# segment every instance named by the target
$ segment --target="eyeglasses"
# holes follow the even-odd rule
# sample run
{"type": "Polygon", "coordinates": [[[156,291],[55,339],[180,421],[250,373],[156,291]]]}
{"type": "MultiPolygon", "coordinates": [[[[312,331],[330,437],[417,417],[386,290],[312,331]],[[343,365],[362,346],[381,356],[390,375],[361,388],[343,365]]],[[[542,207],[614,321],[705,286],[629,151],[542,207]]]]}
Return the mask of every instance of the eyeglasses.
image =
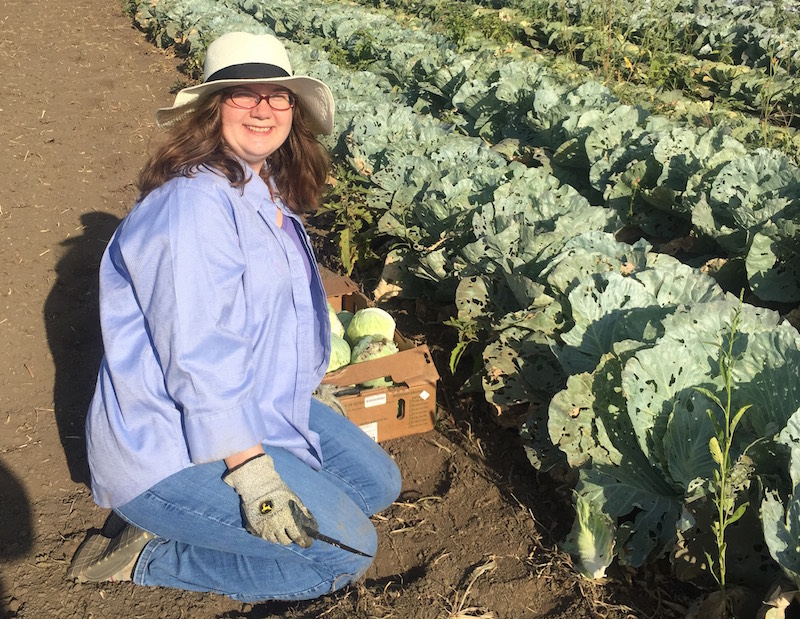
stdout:
{"type": "Polygon", "coordinates": [[[255,109],[263,99],[274,111],[285,111],[294,107],[297,101],[297,97],[293,94],[287,91],[280,91],[264,95],[248,90],[241,89],[231,91],[226,94],[225,99],[233,106],[242,109],[255,109]]]}

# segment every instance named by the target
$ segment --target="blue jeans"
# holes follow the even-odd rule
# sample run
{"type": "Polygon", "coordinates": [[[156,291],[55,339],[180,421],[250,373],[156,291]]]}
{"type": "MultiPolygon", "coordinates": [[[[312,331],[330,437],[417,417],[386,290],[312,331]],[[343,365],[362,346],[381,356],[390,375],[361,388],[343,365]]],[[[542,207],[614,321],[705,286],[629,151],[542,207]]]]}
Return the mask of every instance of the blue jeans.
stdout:
{"type": "MultiPolygon", "coordinates": [[[[243,602],[311,599],[334,591],[361,577],[373,561],[317,540],[307,550],[295,544],[284,546],[268,542],[247,532],[243,527],[239,495],[220,478],[225,471],[224,462],[213,462],[187,468],[158,483],[128,503],[114,510],[126,520],[157,535],[143,550],[134,570],[133,579],[137,584],[216,592],[243,602]]],[[[312,399],[310,427],[320,435],[323,460],[323,469],[317,472],[282,448],[266,448],[284,482],[296,493],[318,522],[319,531],[373,556],[377,548],[377,536],[369,516],[388,507],[400,493],[400,472],[391,457],[354,424],[318,401],[312,399]]]]}

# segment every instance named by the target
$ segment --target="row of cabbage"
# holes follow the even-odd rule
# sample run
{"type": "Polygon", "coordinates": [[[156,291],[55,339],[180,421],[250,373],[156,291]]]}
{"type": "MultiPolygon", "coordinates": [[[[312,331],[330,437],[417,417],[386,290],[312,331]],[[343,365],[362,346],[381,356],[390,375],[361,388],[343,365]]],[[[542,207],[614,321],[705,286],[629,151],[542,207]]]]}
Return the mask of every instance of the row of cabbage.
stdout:
{"type": "MultiPolygon", "coordinates": [[[[454,108],[468,118],[464,130],[480,133],[494,143],[510,134],[529,139],[531,130],[525,128],[526,107],[516,108],[530,93],[514,93],[528,76],[512,67],[522,64],[537,67],[540,80],[568,87],[592,80],[595,75],[586,68],[561,56],[545,56],[521,44],[512,44],[471,33],[467,41],[456,43],[428,19],[413,20],[405,15],[400,21],[395,13],[369,10],[356,5],[320,0],[311,0],[301,6],[287,1],[266,4],[257,0],[240,0],[239,6],[287,37],[330,47],[332,40],[347,52],[349,61],[383,75],[399,88],[418,93],[434,107],[454,108]],[[508,69],[502,79],[511,83],[513,99],[507,100],[487,97],[502,68],[508,69]],[[478,98],[472,106],[467,97],[478,98]]],[[[763,118],[756,118],[715,106],[694,104],[676,91],[667,92],[628,83],[611,84],[620,97],[675,116],[682,122],[703,126],[723,124],[743,143],[782,147],[792,156],[796,155],[800,139],[792,127],[771,125],[763,118]]],[[[793,81],[774,76],[766,84],[763,74],[712,63],[702,70],[691,67],[686,58],[663,58],[664,69],[682,71],[703,91],[716,84],[720,94],[749,101],[761,112],[793,97],[798,85],[793,81]]],[[[424,13],[426,3],[409,2],[406,7],[424,13]]],[[[620,61],[630,63],[627,59],[636,49],[623,50],[620,61]]],[[[606,50],[597,49],[597,55],[606,56],[606,50]]],[[[436,6],[451,0],[441,0],[436,6]]]]}
{"type": "MultiPolygon", "coordinates": [[[[527,49],[502,54],[493,45],[476,52],[459,54],[443,39],[420,28],[409,31],[387,17],[350,6],[311,1],[301,7],[288,0],[240,0],[235,4],[281,34],[314,43],[309,33],[364,50],[363,39],[369,32],[370,71],[385,77],[400,91],[415,96],[421,89],[439,94],[471,120],[473,132],[496,144],[510,138],[528,146],[541,146],[554,154],[545,163],[549,171],[585,195],[614,209],[625,223],[635,223],[653,238],[668,239],[691,234],[710,242],[696,244],[692,250],[697,255],[719,255],[738,259],[726,268],[734,278],[742,271],[754,293],[764,301],[800,302],[800,253],[796,230],[800,215],[800,170],[788,156],[769,149],[750,150],[725,127],[690,127],[640,108],[621,104],[604,86],[590,80],[579,83],[562,78],[527,49]]],[[[419,205],[421,190],[436,171],[418,163],[429,148],[412,134],[401,150],[397,143],[398,126],[408,121],[392,114],[359,120],[347,145],[357,168],[392,196],[392,209],[381,221],[381,232],[413,240],[423,272],[436,283],[452,279],[458,271],[457,256],[469,236],[469,196],[462,193],[437,199],[436,215],[419,205]]],[[[479,170],[475,170],[473,194],[485,194],[479,170]]],[[[519,158],[519,150],[509,156],[519,158]]]]}
{"type": "MultiPolygon", "coordinates": [[[[635,44],[651,47],[664,46],[663,51],[672,51],[700,58],[753,68],[766,68],[771,64],[777,64],[794,75],[800,68],[800,4],[787,0],[722,2],[718,0],[614,0],[600,3],[589,0],[566,0],[556,3],[539,0],[473,0],[477,5],[499,9],[513,9],[531,21],[546,20],[566,26],[601,26],[635,44]]],[[[376,0],[382,3],[396,0],[376,0]]]]}
{"type": "MultiPolygon", "coordinates": [[[[738,300],[729,298],[710,277],[650,248],[644,241],[631,246],[613,240],[620,223],[617,211],[597,206],[544,170],[506,160],[477,139],[457,135],[431,116],[415,113],[385,79],[372,73],[342,71],[315,48],[286,43],[296,70],[324,79],[333,88],[338,105],[333,151],[342,152],[374,182],[373,205],[385,211],[383,228],[406,242],[407,255],[423,252],[413,263],[418,272],[445,284],[459,309],[459,320],[489,345],[477,352],[485,362],[481,377],[489,401],[501,406],[524,406],[541,396],[551,398],[548,435],[573,468],[580,470],[574,550],[587,574],[598,576],[614,556],[633,566],[673,549],[678,538],[685,565],[704,563],[703,517],[708,517],[709,468],[708,429],[701,396],[691,386],[720,391],[716,341],[723,342],[738,300]],[[417,210],[409,227],[401,221],[414,204],[417,210]]],[[[765,538],[772,557],[764,571],[771,572],[777,562],[788,574],[800,574],[800,561],[795,544],[799,503],[792,492],[800,465],[796,460],[800,336],[775,314],[744,305],[739,333],[736,398],[756,405],[758,413],[747,416],[735,452],[754,465],[739,476],[742,488],[754,488],[756,476],[770,489],[762,503],[773,517],[769,522],[742,521],[750,540],[765,538]],[[752,436],[774,456],[767,462],[755,461],[755,448],[744,450],[752,436]]],[[[129,6],[137,22],[157,39],[179,43],[191,62],[200,64],[207,42],[227,30],[266,31],[265,25],[222,1],[148,0],[129,6]]],[[[532,444],[530,452],[549,467],[552,461],[532,444]]]]}
{"type": "MultiPolygon", "coordinates": [[[[724,106],[757,115],[764,123],[773,123],[779,126],[797,126],[796,112],[800,107],[800,86],[793,78],[800,60],[800,35],[793,31],[781,36],[760,31],[758,38],[752,31],[756,26],[731,19],[724,21],[724,32],[709,29],[688,35],[698,45],[696,50],[679,45],[666,50],[663,43],[625,33],[614,33],[604,24],[566,23],[556,18],[534,17],[527,11],[505,8],[487,13],[472,4],[475,25],[501,40],[512,38],[531,46],[570,56],[583,65],[621,82],[681,90],[695,98],[724,102],[724,106]],[[491,26],[485,22],[493,14],[491,26]]],[[[467,4],[458,0],[381,0],[380,5],[446,23],[469,22],[467,4]]],[[[670,23],[680,22],[679,15],[649,13],[651,20],[659,19],[670,23]]],[[[643,10],[631,8],[632,14],[621,10],[620,15],[630,16],[634,28],[643,10]]],[[[654,21],[648,24],[661,36],[666,30],[654,21]]],[[[608,11],[607,5],[594,3],[598,10],[608,11]]],[[[712,22],[722,29],[723,22],[712,22]]]]}

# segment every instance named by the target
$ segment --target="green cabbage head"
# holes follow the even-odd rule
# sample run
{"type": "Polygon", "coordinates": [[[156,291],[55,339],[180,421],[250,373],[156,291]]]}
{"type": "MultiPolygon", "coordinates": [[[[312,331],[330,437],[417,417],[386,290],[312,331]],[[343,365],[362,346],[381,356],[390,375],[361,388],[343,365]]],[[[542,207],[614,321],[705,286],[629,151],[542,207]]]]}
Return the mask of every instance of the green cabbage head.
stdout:
{"type": "Polygon", "coordinates": [[[345,336],[352,346],[355,346],[358,341],[365,336],[378,335],[392,342],[394,338],[395,326],[395,321],[389,313],[382,309],[373,307],[359,309],[354,315],[347,328],[345,336]]]}
{"type": "Polygon", "coordinates": [[[340,338],[344,337],[345,329],[338,317],[337,313],[328,301],[328,313],[331,329],[332,335],[336,335],[340,337],[340,338]]]}
{"type": "Polygon", "coordinates": [[[352,348],[350,359],[350,363],[357,363],[372,360],[393,354],[399,351],[395,342],[380,335],[367,335],[358,340],[352,348]]]}
{"type": "Polygon", "coordinates": [[[335,334],[331,334],[331,353],[329,365],[326,372],[331,372],[347,365],[350,363],[351,355],[351,350],[349,345],[343,337],[335,334]]]}
{"type": "Polygon", "coordinates": [[[349,324],[352,319],[354,314],[347,310],[342,310],[336,313],[337,317],[341,323],[345,330],[346,330],[349,324]]]}
{"type": "MultiPolygon", "coordinates": [[[[398,348],[394,341],[388,339],[380,335],[367,335],[358,340],[352,349],[350,363],[357,363],[380,358],[399,352],[398,348]]],[[[381,377],[361,383],[362,387],[372,388],[393,386],[393,382],[384,377],[381,377]]]]}

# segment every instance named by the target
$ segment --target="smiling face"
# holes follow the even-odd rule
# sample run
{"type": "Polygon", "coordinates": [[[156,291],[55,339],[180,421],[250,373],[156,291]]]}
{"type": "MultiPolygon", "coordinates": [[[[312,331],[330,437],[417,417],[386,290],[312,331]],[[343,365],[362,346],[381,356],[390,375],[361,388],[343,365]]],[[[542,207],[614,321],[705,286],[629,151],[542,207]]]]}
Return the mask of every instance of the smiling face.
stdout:
{"type": "MultiPolygon", "coordinates": [[[[282,111],[274,110],[263,97],[253,109],[243,109],[234,105],[226,95],[221,106],[222,137],[234,152],[251,166],[256,174],[260,172],[266,158],[272,154],[282,145],[289,135],[292,124],[292,108],[282,111]]],[[[268,84],[255,84],[230,90],[240,91],[244,90],[264,96],[280,92],[287,92],[284,87],[268,84]]]]}

